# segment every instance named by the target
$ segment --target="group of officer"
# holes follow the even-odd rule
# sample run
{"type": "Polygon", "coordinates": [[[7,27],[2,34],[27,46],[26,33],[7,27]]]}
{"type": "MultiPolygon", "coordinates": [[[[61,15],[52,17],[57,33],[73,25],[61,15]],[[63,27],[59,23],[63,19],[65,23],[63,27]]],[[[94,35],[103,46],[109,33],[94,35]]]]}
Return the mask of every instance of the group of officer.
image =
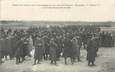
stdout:
{"type": "Polygon", "coordinates": [[[98,49],[101,45],[100,44],[101,40],[99,35],[99,31],[97,32],[92,32],[92,30],[86,32],[86,30],[83,31],[85,32],[81,32],[81,30],[74,30],[67,28],[63,28],[63,29],[59,27],[53,27],[49,28],[30,28],[27,30],[22,30],[24,29],[18,30],[17,29],[15,30],[9,29],[5,30],[4,28],[1,28],[0,33],[0,63],[4,62],[1,60],[5,57],[6,61],[7,60],[7,56],[9,56],[11,60],[15,58],[16,58],[16,64],[18,64],[24,61],[25,60],[25,56],[27,56],[31,57],[31,55],[30,53],[33,49],[34,47],[34,66],[37,63],[41,63],[39,62],[43,59],[46,60],[50,60],[51,62],[49,63],[54,64],[56,64],[59,59],[60,61],[60,57],[63,57],[66,65],[67,63],[66,59],[70,57],[72,65],[75,61],[76,63],[76,58],[79,61],[81,61],[80,56],[80,49],[82,46],[86,49],[87,53],[87,58],[86,58],[88,61],[88,65],[94,66],[95,65],[94,60],[95,62],[95,58],[97,55],[98,49]]]}

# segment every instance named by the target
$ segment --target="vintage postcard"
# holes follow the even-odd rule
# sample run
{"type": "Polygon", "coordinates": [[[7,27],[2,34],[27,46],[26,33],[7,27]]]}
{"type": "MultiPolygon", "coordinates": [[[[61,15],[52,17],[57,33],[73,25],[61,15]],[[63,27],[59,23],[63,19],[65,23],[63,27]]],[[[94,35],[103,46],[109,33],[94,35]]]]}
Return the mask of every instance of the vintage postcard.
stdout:
{"type": "Polygon", "coordinates": [[[115,72],[115,0],[0,0],[0,72],[115,72]]]}

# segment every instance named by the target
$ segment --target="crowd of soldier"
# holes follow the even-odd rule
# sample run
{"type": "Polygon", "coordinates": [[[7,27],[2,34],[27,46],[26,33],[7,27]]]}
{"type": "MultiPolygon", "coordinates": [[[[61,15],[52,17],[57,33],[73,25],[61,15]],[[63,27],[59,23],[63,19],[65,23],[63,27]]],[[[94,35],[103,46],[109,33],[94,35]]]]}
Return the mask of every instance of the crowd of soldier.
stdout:
{"type": "MultiPolygon", "coordinates": [[[[101,48],[99,47],[103,46],[103,40],[106,40],[104,39],[103,38],[103,33],[100,34],[100,31],[95,32],[91,30],[89,31],[85,31],[87,30],[82,31],[75,29],[77,30],[72,30],[68,28],[65,29],[57,28],[58,27],[54,28],[56,27],[49,29],[43,29],[45,28],[39,29],[41,28],[36,28],[25,30],[15,30],[9,29],[6,31],[2,28],[0,32],[0,63],[4,62],[2,60],[2,58],[8,59],[7,58],[8,55],[12,61],[13,58],[16,58],[16,64],[18,64],[24,61],[25,60],[25,56],[27,56],[31,57],[30,51],[31,52],[33,47],[33,45],[35,50],[34,55],[34,66],[37,63],[41,63],[39,62],[43,59],[46,60],[50,60],[51,62],[49,63],[53,64],[57,64],[57,61],[60,60],[60,57],[63,57],[64,59],[65,64],[67,64],[67,58],[69,58],[71,59],[71,63],[74,64],[75,60],[81,61],[80,56],[80,49],[82,46],[86,49],[87,53],[87,58],[86,58],[88,61],[88,65],[90,65],[94,66],[95,64],[95,57],[97,56],[98,48],[101,48]],[[31,42],[32,41],[34,42],[31,42]]],[[[114,43],[111,41],[110,41],[110,42],[114,43]]],[[[108,37],[107,39],[109,39],[108,37]]]]}

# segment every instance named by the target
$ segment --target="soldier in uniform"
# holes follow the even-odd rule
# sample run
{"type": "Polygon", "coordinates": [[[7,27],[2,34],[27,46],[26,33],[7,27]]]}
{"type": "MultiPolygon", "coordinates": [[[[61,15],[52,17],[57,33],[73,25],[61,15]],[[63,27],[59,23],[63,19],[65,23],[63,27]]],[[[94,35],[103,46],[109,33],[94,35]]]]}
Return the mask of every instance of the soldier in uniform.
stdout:
{"type": "Polygon", "coordinates": [[[34,60],[34,64],[33,65],[37,64],[36,63],[36,61],[39,61],[37,63],[40,63],[41,58],[42,59],[44,52],[43,39],[37,36],[35,43],[35,47],[34,60]]]}
{"type": "Polygon", "coordinates": [[[18,42],[16,41],[16,37],[14,36],[12,36],[10,40],[11,44],[10,42],[11,46],[9,51],[11,52],[9,52],[10,60],[11,60],[15,57],[16,47],[18,42]]]}
{"type": "Polygon", "coordinates": [[[97,52],[97,42],[95,37],[92,37],[88,42],[87,50],[87,54],[88,66],[95,66],[94,61],[95,63],[95,59],[97,52]],[[92,64],[91,65],[91,63],[92,63],[92,64]]]}
{"type": "Polygon", "coordinates": [[[57,60],[59,60],[61,52],[62,52],[62,41],[60,36],[56,36],[55,43],[56,41],[57,47],[57,55],[56,53],[57,57],[57,60]]]}
{"type": "Polygon", "coordinates": [[[3,38],[0,38],[0,64],[4,62],[2,60],[3,56],[3,38]]]}
{"type": "Polygon", "coordinates": [[[5,44],[4,40],[5,36],[5,31],[3,27],[0,31],[0,64],[3,63],[2,59],[4,56],[4,50],[5,44]]]}
{"type": "Polygon", "coordinates": [[[7,59],[8,54],[9,55],[11,47],[11,41],[9,37],[6,37],[4,40],[4,45],[5,43],[4,48],[4,54],[6,61],[7,59]]]}
{"type": "Polygon", "coordinates": [[[67,61],[66,61],[69,56],[71,60],[72,65],[74,61],[74,55],[72,45],[71,39],[67,36],[66,38],[65,36],[64,45],[63,52],[63,56],[65,60],[65,64],[67,64],[67,61]]]}
{"type": "Polygon", "coordinates": [[[32,55],[31,56],[31,52],[33,49],[33,41],[31,36],[30,35],[28,39],[27,37],[27,44],[28,52],[28,56],[31,57],[32,55]]]}
{"type": "Polygon", "coordinates": [[[47,60],[48,59],[49,51],[49,40],[48,36],[44,36],[44,50],[45,48],[44,56],[44,60],[47,60]]]}
{"type": "Polygon", "coordinates": [[[52,63],[56,64],[57,56],[57,45],[54,40],[54,38],[52,38],[50,42],[50,47],[49,52],[50,54],[51,64],[54,64],[52,63]]]}
{"type": "Polygon", "coordinates": [[[16,64],[18,64],[19,63],[24,61],[24,48],[23,50],[24,46],[24,38],[21,38],[18,42],[16,48],[15,56],[16,58],[16,64]],[[22,61],[21,60],[22,58],[22,61]]]}
{"type": "Polygon", "coordinates": [[[82,41],[84,49],[86,48],[87,40],[87,34],[86,33],[82,33],[81,36],[82,41]]]}
{"type": "Polygon", "coordinates": [[[78,39],[80,38],[77,36],[78,37],[73,37],[72,42],[72,44],[74,56],[75,59],[77,56],[78,61],[82,61],[80,59],[80,45],[78,39]]]}

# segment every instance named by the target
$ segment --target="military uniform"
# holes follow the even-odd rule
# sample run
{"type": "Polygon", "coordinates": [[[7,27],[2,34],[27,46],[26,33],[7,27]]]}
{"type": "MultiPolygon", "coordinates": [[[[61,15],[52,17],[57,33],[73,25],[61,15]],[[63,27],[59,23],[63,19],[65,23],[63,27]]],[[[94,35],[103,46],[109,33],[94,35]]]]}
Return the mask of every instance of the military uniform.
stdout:
{"type": "Polygon", "coordinates": [[[67,37],[64,41],[63,56],[65,60],[65,64],[67,64],[66,60],[69,56],[71,59],[71,63],[73,64],[74,55],[73,51],[72,44],[71,40],[68,38],[67,37]]]}
{"type": "Polygon", "coordinates": [[[89,66],[91,62],[92,64],[93,66],[94,64],[95,59],[97,52],[96,54],[97,50],[97,45],[98,47],[96,40],[96,38],[91,38],[93,39],[89,40],[87,48],[87,56],[88,64],[89,66]]]}
{"type": "Polygon", "coordinates": [[[2,59],[4,56],[3,54],[4,50],[3,52],[3,47],[4,43],[2,37],[0,40],[0,63],[2,63],[2,59]]]}
{"type": "Polygon", "coordinates": [[[44,46],[43,39],[42,38],[38,38],[38,36],[35,42],[35,48],[34,59],[34,63],[35,65],[37,60],[38,60],[38,64],[39,62],[42,58],[44,53],[44,48],[43,44],[44,46]]]}
{"type": "Polygon", "coordinates": [[[50,43],[50,49],[49,50],[51,62],[52,64],[54,62],[56,65],[57,55],[57,44],[53,41],[55,40],[51,40],[50,43]]]}
{"type": "Polygon", "coordinates": [[[78,39],[75,37],[72,39],[72,44],[74,56],[75,59],[77,56],[78,61],[80,61],[80,47],[78,39]]]}

